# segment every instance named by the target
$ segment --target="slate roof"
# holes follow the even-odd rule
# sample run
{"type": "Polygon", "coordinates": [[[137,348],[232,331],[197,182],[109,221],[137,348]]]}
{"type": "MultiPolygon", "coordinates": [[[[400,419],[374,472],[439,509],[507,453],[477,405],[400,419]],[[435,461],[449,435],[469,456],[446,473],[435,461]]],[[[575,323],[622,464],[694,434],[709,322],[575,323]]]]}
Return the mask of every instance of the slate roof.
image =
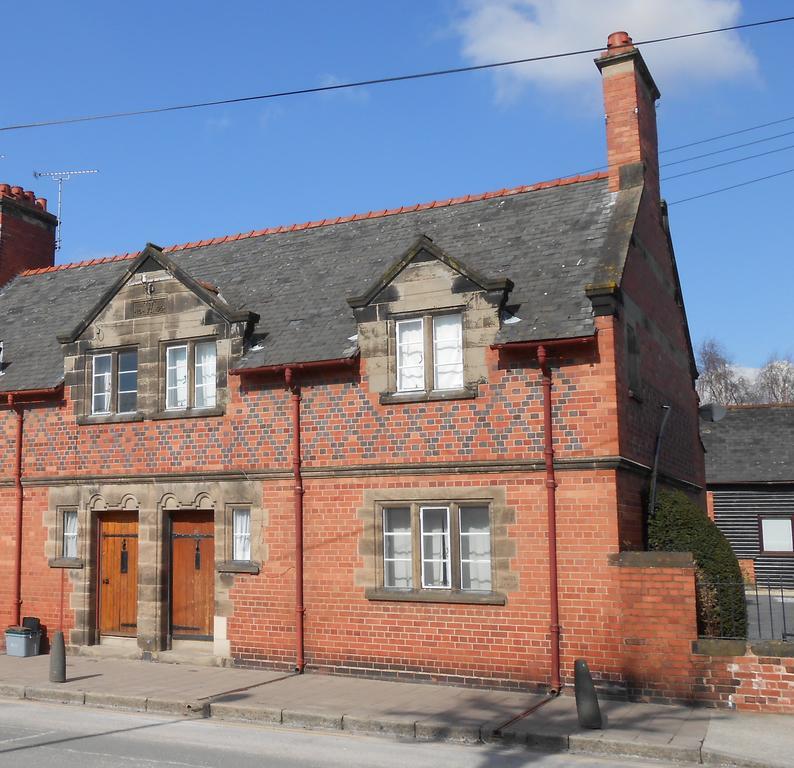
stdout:
{"type": "Polygon", "coordinates": [[[794,404],[769,406],[741,406],[729,408],[725,417],[719,422],[701,422],[701,435],[706,451],[706,476],[708,485],[730,483],[773,483],[794,482],[794,404]]]}
{"type": "MultiPolygon", "coordinates": [[[[560,181],[410,208],[276,229],[166,248],[169,257],[191,276],[219,287],[222,298],[234,309],[253,311],[261,317],[254,333],[262,336],[260,349],[250,349],[236,366],[241,368],[339,358],[354,355],[356,326],[347,298],[361,294],[424,234],[448,255],[490,279],[509,278],[515,285],[506,303],[522,321],[501,327],[497,342],[576,337],[594,334],[591,303],[585,294],[586,285],[619,281],[642,187],[611,193],[602,174],[588,180],[560,181]]],[[[0,340],[4,341],[6,366],[0,380],[0,391],[53,387],[63,376],[62,352],[55,336],[75,326],[128,267],[132,255],[23,273],[0,290],[0,340]]]]}

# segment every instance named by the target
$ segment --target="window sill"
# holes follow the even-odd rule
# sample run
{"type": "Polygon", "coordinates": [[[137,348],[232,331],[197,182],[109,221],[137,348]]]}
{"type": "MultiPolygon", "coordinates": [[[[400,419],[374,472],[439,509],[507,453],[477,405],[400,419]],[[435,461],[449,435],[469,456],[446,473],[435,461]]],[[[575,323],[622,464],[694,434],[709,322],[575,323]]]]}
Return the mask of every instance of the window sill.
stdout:
{"type": "Polygon", "coordinates": [[[48,562],[49,568],[76,569],[80,569],[84,568],[84,560],[77,558],[49,558],[48,562]]]}
{"type": "Polygon", "coordinates": [[[77,425],[103,424],[135,422],[144,421],[144,415],[140,412],[134,412],[136,413],[116,414],[88,415],[77,417],[77,425]]]}
{"type": "Polygon", "coordinates": [[[394,590],[382,588],[367,588],[365,594],[367,600],[404,602],[439,603],[501,605],[506,605],[507,600],[505,595],[496,592],[486,593],[477,593],[459,592],[448,590],[394,590]]]}
{"type": "Polygon", "coordinates": [[[436,390],[417,392],[389,392],[380,394],[380,404],[392,404],[471,399],[478,397],[478,389],[475,384],[473,387],[466,387],[454,390],[436,390]]]}
{"type": "Polygon", "coordinates": [[[188,418],[216,417],[225,415],[223,407],[213,407],[211,408],[192,408],[168,410],[160,411],[151,415],[151,420],[183,419],[188,418]]]}
{"type": "Polygon", "coordinates": [[[226,561],[216,563],[216,571],[220,573],[241,573],[258,575],[260,571],[260,564],[255,561],[226,561]]]}

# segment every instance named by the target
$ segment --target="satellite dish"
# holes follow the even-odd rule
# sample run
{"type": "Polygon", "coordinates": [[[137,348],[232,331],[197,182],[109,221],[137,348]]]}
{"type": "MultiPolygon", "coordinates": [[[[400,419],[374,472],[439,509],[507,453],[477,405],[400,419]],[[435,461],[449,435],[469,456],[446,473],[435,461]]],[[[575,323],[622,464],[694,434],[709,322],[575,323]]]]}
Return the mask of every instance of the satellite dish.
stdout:
{"type": "Polygon", "coordinates": [[[727,413],[727,409],[722,405],[715,403],[709,403],[702,406],[698,409],[699,415],[703,420],[711,422],[718,422],[724,418],[727,413]]]}

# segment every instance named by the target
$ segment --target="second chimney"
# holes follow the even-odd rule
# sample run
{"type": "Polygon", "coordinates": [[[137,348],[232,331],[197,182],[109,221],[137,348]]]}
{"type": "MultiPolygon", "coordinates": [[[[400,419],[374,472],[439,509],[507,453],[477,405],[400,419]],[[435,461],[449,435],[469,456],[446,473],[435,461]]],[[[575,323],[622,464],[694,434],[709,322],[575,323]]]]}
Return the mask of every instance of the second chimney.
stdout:
{"type": "Polygon", "coordinates": [[[658,200],[660,196],[658,146],[655,103],[661,96],[640,52],[625,31],[611,33],[608,39],[607,48],[595,62],[602,75],[606,122],[609,189],[615,192],[623,186],[630,186],[640,181],[640,170],[644,176],[646,187],[658,200]]]}
{"type": "Polygon", "coordinates": [[[33,193],[20,187],[0,183],[0,287],[25,269],[48,267],[54,265],[57,218],[46,211],[46,201],[42,198],[36,199],[33,193]]]}

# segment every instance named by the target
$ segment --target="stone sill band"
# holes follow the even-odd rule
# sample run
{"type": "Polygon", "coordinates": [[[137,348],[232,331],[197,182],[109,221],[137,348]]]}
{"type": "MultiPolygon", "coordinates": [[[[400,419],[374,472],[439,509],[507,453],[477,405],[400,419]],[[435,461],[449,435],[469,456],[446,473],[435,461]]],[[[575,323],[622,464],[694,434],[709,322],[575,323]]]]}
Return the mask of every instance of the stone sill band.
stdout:
{"type": "Polygon", "coordinates": [[[506,596],[500,593],[476,593],[456,592],[444,590],[422,590],[402,591],[379,588],[367,588],[364,595],[368,600],[381,601],[437,603],[497,605],[505,605],[507,601],[506,596]]]}
{"type": "Polygon", "coordinates": [[[216,563],[216,571],[219,573],[232,573],[251,574],[258,575],[261,567],[260,563],[253,561],[225,561],[216,563]]]}
{"type": "Polygon", "coordinates": [[[47,565],[51,568],[74,569],[84,569],[84,560],[77,558],[50,558],[47,565]]]}

